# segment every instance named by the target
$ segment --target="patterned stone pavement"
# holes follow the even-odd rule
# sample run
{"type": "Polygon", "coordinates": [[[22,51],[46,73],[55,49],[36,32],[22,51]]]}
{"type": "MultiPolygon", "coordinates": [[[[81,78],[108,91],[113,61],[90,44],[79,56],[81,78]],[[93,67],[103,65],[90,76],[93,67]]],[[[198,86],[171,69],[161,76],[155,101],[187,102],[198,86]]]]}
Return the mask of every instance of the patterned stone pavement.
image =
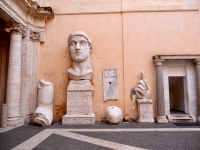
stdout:
{"type": "Polygon", "coordinates": [[[159,124],[155,123],[151,124],[138,123],[134,122],[128,123],[123,123],[119,125],[110,125],[103,122],[99,122],[92,126],[82,126],[84,125],[77,126],[61,125],[61,122],[57,122],[50,127],[46,128],[36,124],[31,124],[22,126],[6,131],[2,128],[0,128],[0,150],[8,150],[12,149],[21,150],[31,149],[38,150],[55,150],[53,149],[60,150],[77,150],[81,149],[92,150],[107,150],[111,149],[126,150],[132,150],[139,149],[137,150],[147,149],[154,150],[159,149],[169,150],[173,149],[180,150],[195,150],[200,149],[200,124],[194,124],[194,126],[177,126],[171,123],[165,124],[159,124]]]}

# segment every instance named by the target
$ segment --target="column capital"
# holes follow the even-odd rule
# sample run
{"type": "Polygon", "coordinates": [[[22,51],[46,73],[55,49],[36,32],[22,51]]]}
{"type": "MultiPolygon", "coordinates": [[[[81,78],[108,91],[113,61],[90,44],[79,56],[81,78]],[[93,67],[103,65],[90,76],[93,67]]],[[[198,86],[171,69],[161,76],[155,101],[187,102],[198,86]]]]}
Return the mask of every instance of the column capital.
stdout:
{"type": "Polygon", "coordinates": [[[23,25],[18,23],[7,23],[5,29],[8,33],[9,32],[16,34],[20,34],[22,36],[26,36],[26,26],[23,25]]]}
{"type": "Polygon", "coordinates": [[[196,65],[200,65],[200,58],[197,58],[192,61],[196,63],[196,65]]]}
{"type": "Polygon", "coordinates": [[[154,59],[153,61],[156,66],[162,65],[162,62],[166,60],[160,59],[154,59]]]}
{"type": "Polygon", "coordinates": [[[34,42],[40,42],[40,32],[38,31],[30,30],[30,40],[34,42]]]}

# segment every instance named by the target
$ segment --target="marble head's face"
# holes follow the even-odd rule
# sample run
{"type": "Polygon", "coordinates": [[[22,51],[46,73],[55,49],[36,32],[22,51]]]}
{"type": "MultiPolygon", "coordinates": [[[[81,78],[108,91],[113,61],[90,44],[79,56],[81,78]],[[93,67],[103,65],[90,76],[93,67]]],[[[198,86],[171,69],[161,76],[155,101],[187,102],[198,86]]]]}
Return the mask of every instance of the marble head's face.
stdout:
{"type": "Polygon", "coordinates": [[[91,50],[90,47],[90,46],[85,37],[77,35],[78,36],[75,36],[71,37],[69,45],[69,47],[72,59],[74,60],[72,61],[78,62],[82,62],[88,59],[90,55],[91,50]]]}

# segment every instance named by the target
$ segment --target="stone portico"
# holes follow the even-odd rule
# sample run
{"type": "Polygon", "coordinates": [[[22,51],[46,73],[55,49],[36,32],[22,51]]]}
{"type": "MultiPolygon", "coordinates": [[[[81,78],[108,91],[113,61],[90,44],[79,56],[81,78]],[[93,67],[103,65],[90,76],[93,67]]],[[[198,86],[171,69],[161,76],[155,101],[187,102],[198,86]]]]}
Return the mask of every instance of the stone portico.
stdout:
{"type": "Polygon", "coordinates": [[[182,109],[179,103],[179,110],[182,110],[185,114],[190,115],[192,121],[196,123],[196,117],[198,122],[199,121],[200,115],[200,94],[199,96],[200,90],[200,66],[200,55],[157,55],[153,57],[153,60],[155,65],[155,69],[156,75],[155,73],[156,83],[156,90],[157,118],[157,122],[160,123],[166,123],[174,117],[170,115],[171,103],[170,105],[171,101],[172,98],[170,94],[170,78],[181,77],[183,78],[183,89],[182,93],[185,94],[182,96],[183,102],[180,102],[177,98],[176,100],[183,104],[182,109]],[[167,117],[168,115],[168,119],[167,121],[167,117]]]}
{"type": "MultiPolygon", "coordinates": [[[[2,80],[7,80],[1,85],[1,89],[5,89],[5,92],[1,92],[1,96],[0,105],[6,102],[8,109],[8,117],[7,122],[8,126],[16,126],[31,122],[33,114],[35,110],[36,106],[36,95],[37,91],[36,84],[38,81],[38,66],[39,54],[40,42],[45,42],[45,21],[47,21],[47,18],[52,18],[54,15],[51,7],[43,7],[38,3],[35,1],[25,1],[21,0],[17,1],[12,1],[2,0],[0,3],[0,16],[5,22],[2,21],[1,32],[3,32],[3,29],[10,33],[10,40],[8,41],[10,46],[2,46],[2,49],[9,47],[9,50],[5,51],[6,55],[4,57],[5,59],[0,63],[5,64],[3,68],[7,67],[9,69],[4,69],[0,67],[1,72],[1,76],[2,80]]],[[[1,38],[4,38],[3,33],[2,36],[1,38]]]]}

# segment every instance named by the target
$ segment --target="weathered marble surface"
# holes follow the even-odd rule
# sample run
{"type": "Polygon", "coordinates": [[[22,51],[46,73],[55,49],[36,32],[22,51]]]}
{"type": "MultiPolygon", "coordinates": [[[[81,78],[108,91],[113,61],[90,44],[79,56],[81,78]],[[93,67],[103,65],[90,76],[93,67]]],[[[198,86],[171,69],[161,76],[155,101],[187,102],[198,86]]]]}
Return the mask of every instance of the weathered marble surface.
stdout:
{"type": "Polygon", "coordinates": [[[146,123],[150,122],[154,122],[153,113],[153,107],[152,100],[150,99],[137,99],[138,107],[138,117],[137,121],[140,122],[148,122],[146,123]]]}
{"type": "Polygon", "coordinates": [[[8,73],[7,78],[6,97],[6,102],[8,106],[8,126],[16,126],[24,124],[24,119],[21,117],[20,112],[20,96],[21,86],[20,88],[21,80],[21,61],[22,41],[22,37],[26,35],[26,28],[24,25],[16,23],[7,23],[5,29],[6,31],[11,33],[10,46],[9,54],[8,73]]]}
{"type": "Polygon", "coordinates": [[[115,124],[120,122],[121,120],[122,122],[123,117],[122,116],[122,112],[121,108],[120,108],[116,106],[110,106],[106,108],[106,113],[107,121],[111,122],[109,123],[114,123],[115,124]]]}
{"type": "Polygon", "coordinates": [[[137,121],[140,122],[154,122],[153,113],[153,109],[152,100],[150,99],[151,89],[148,83],[148,81],[144,76],[144,72],[145,71],[141,70],[141,79],[137,85],[131,89],[131,98],[133,103],[136,99],[137,100],[138,108],[138,117],[137,121]]]}
{"type": "Polygon", "coordinates": [[[135,102],[136,98],[142,99],[146,99],[150,98],[151,90],[150,85],[149,87],[148,81],[149,80],[145,79],[143,70],[141,70],[141,79],[137,85],[131,89],[131,97],[133,102],[134,100],[135,102]]]}
{"type": "Polygon", "coordinates": [[[81,31],[76,31],[72,33],[71,33],[68,38],[68,44],[72,60],[73,60],[72,66],[68,69],[68,75],[70,79],[70,81],[67,90],[67,114],[63,116],[62,121],[62,125],[78,125],[82,124],[85,125],[89,124],[91,125],[95,124],[95,115],[92,111],[92,97],[93,87],[90,80],[92,79],[93,75],[93,71],[91,65],[90,58],[90,54],[92,47],[92,42],[90,38],[85,32],[81,31]]]}
{"type": "Polygon", "coordinates": [[[117,70],[115,69],[106,69],[104,70],[103,71],[103,81],[104,97],[104,101],[111,100],[118,100],[118,87],[117,74],[117,70]]]}
{"type": "Polygon", "coordinates": [[[93,75],[93,71],[91,65],[90,58],[90,54],[92,46],[92,42],[90,38],[85,32],[81,31],[76,31],[72,33],[71,33],[68,38],[68,44],[70,51],[71,57],[73,61],[73,62],[72,66],[68,69],[68,74],[70,79],[73,80],[91,80],[93,75]]]}
{"type": "Polygon", "coordinates": [[[35,117],[36,115],[34,122],[40,124],[43,126],[50,126],[52,124],[53,116],[53,107],[54,91],[54,87],[53,83],[50,82],[46,80],[43,79],[38,82],[38,96],[37,101],[38,99],[38,104],[36,109],[34,113],[35,117]]]}
{"type": "Polygon", "coordinates": [[[76,125],[83,124],[85,125],[90,124],[94,124],[95,122],[95,115],[96,114],[92,113],[92,96],[93,86],[91,85],[91,81],[87,80],[81,80],[75,81],[77,80],[71,80],[68,86],[67,93],[67,113],[62,119],[62,124],[65,125],[76,125]]]}

